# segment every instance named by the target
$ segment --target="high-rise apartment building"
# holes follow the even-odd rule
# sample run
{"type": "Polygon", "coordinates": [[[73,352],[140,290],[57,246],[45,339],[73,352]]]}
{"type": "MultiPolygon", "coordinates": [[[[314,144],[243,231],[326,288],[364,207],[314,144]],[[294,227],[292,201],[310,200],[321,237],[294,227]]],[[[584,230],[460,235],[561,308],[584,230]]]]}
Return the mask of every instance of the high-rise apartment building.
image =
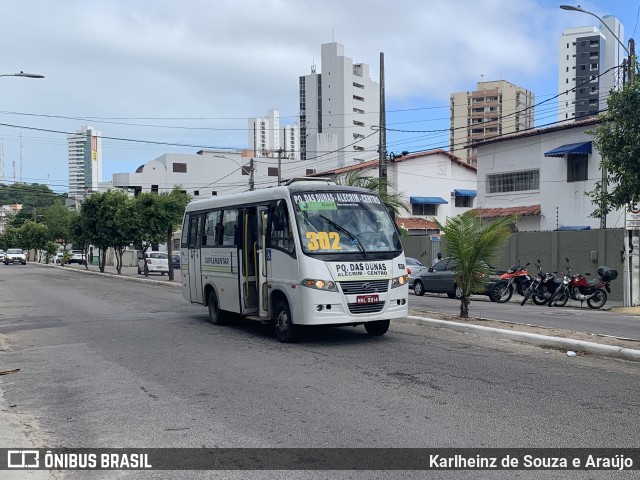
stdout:
{"type": "Polygon", "coordinates": [[[74,134],[68,136],[68,159],[69,197],[74,198],[81,198],[92,192],[97,191],[98,184],[102,179],[102,142],[101,133],[90,126],[84,126],[74,134]]]}
{"type": "Polygon", "coordinates": [[[273,158],[278,156],[278,150],[282,149],[284,154],[287,158],[292,160],[299,159],[299,152],[300,148],[299,143],[299,129],[298,125],[286,125],[281,128],[280,123],[279,111],[275,109],[269,109],[266,118],[255,118],[249,119],[248,126],[248,138],[249,150],[253,152],[254,157],[273,158]]]}
{"type": "Polygon", "coordinates": [[[622,41],[624,37],[624,27],[614,16],[606,16],[602,19],[606,25],[571,28],[565,30],[559,40],[558,121],[572,120],[598,114],[606,109],[606,103],[609,91],[622,85],[624,50],[615,37],[611,35],[611,31],[622,41]]]}
{"type": "Polygon", "coordinates": [[[324,170],[377,158],[378,136],[371,127],[379,124],[379,84],[369,78],[369,66],[363,63],[354,63],[351,58],[344,56],[344,46],[335,42],[321,45],[321,73],[316,73],[314,65],[311,74],[299,77],[300,111],[300,159],[310,162],[309,167],[324,170]]]}
{"type": "Polygon", "coordinates": [[[476,165],[477,155],[476,149],[466,147],[471,143],[506,134],[533,128],[534,122],[534,94],[530,91],[503,80],[497,81],[478,82],[476,91],[459,92],[450,94],[450,152],[472,165],[476,165]]]}

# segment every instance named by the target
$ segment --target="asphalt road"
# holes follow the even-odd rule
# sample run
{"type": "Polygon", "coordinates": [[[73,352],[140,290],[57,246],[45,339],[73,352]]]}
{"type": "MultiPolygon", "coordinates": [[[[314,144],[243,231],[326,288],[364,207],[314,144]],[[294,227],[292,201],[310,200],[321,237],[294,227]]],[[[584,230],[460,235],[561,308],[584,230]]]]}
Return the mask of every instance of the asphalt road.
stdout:
{"type": "MultiPolygon", "coordinates": [[[[204,307],[188,304],[176,288],[130,282],[33,265],[0,270],[0,370],[20,368],[20,373],[1,377],[2,409],[19,419],[29,440],[35,445],[77,447],[364,447],[638,447],[640,369],[636,363],[586,355],[570,357],[561,352],[395,321],[384,337],[369,337],[361,327],[309,329],[298,344],[278,344],[269,328],[242,320],[223,327],[209,325],[204,307]]],[[[418,472],[271,472],[270,478],[425,478],[418,472]]],[[[214,478],[208,472],[153,472],[153,476],[133,473],[125,478],[214,478]]],[[[549,478],[550,472],[484,472],[481,478],[549,478]]],[[[218,478],[262,478],[265,473],[227,472],[218,478]]],[[[478,478],[478,472],[447,472],[447,478],[478,478]]],[[[86,472],[59,472],[58,478],[87,478],[86,472]]],[[[579,478],[611,478],[607,472],[590,472],[579,478]]],[[[92,473],[91,478],[114,478],[114,474],[92,473]]]]}

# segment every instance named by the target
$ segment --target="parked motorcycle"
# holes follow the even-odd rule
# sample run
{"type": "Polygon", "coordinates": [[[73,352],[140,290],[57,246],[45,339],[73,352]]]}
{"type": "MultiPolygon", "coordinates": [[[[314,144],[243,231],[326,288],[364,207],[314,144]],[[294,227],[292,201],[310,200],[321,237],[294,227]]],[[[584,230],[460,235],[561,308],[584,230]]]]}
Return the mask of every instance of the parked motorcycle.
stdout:
{"type": "Polygon", "coordinates": [[[561,285],[561,281],[555,278],[554,274],[549,272],[543,272],[541,266],[540,260],[538,258],[536,265],[538,272],[526,290],[521,305],[525,304],[530,297],[536,305],[543,305],[547,303],[556,289],[561,285]]]}
{"type": "Polygon", "coordinates": [[[565,258],[567,264],[565,265],[566,271],[562,284],[553,294],[548,303],[549,306],[564,306],[570,298],[582,302],[586,301],[588,306],[593,309],[598,309],[604,306],[608,298],[607,293],[611,293],[610,282],[618,277],[618,271],[608,266],[600,266],[597,271],[599,278],[588,281],[586,277],[591,273],[579,274],[571,274],[569,258],[565,258]]]}
{"type": "Polygon", "coordinates": [[[530,264],[528,263],[523,267],[520,266],[520,259],[518,263],[514,265],[505,273],[500,276],[500,280],[493,284],[490,291],[490,298],[498,303],[505,303],[509,301],[513,295],[514,291],[523,296],[525,295],[527,287],[528,287],[532,280],[526,268],[530,264]]]}

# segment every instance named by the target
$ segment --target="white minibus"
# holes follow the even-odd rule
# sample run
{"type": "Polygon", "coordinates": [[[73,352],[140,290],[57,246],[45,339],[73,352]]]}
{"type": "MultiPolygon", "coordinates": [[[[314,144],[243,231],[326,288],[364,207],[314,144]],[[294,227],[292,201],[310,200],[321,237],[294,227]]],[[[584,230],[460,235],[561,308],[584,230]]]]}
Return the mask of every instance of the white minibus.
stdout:
{"type": "Polygon", "coordinates": [[[378,196],[368,190],[337,185],[326,179],[292,179],[287,185],[193,201],[186,207],[181,238],[181,271],[183,296],[189,301],[207,306],[211,323],[219,324],[232,312],[250,319],[274,323],[276,336],[282,342],[293,342],[300,325],[364,325],[370,335],[382,335],[389,329],[389,320],[408,315],[408,278],[402,245],[395,224],[378,196]]]}

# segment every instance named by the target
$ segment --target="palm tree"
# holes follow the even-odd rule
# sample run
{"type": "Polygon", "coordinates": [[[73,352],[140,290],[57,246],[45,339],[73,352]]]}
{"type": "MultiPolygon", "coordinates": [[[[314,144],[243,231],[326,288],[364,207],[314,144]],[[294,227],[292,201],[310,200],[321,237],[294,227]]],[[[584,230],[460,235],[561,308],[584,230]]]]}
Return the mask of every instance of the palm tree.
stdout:
{"type": "Polygon", "coordinates": [[[443,235],[444,246],[447,253],[459,262],[454,276],[456,284],[461,290],[460,318],[468,318],[468,310],[471,294],[483,292],[488,278],[493,272],[490,266],[495,263],[502,248],[510,236],[510,230],[509,225],[515,222],[516,216],[508,216],[497,219],[490,223],[485,222],[472,211],[468,211],[460,215],[447,219],[447,223],[441,224],[435,217],[431,220],[437,224],[443,235]]]}
{"type": "Polygon", "coordinates": [[[399,192],[391,193],[392,189],[385,178],[374,177],[368,176],[358,170],[354,170],[334,177],[334,181],[339,185],[350,186],[364,188],[377,193],[387,209],[394,217],[400,214],[402,210],[409,210],[405,200],[406,196],[399,192]]]}

